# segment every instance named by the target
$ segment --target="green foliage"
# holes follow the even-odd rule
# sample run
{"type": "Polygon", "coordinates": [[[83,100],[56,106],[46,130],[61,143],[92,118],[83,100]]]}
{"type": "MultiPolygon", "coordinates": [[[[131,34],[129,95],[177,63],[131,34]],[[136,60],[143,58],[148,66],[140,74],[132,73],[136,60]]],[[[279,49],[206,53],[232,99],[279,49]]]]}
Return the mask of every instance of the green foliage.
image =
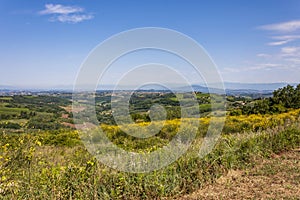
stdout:
{"type": "Polygon", "coordinates": [[[282,104],[284,107],[289,108],[300,108],[300,84],[295,88],[290,85],[287,86],[274,91],[273,94],[273,100],[275,104],[282,104]]]}
{"type": "MultiPolygon", "coordinates": [[[[259,99],[253,102],[247,103],[246,105],[240,106],[242,111],[243,112],[239,114],[271,114],[280,113],[286,112],[289,109],[296,109],[300,108],[300,83],[298,86],[294,87],[290,85],[287,85],[287,86],[274,91],[273,93],[273,97],[268,98],[264,99],[259,99]]],[[[237,113],[235,109],[231,110],[232,115],[236,115],[240,113],[237,113]]]]}

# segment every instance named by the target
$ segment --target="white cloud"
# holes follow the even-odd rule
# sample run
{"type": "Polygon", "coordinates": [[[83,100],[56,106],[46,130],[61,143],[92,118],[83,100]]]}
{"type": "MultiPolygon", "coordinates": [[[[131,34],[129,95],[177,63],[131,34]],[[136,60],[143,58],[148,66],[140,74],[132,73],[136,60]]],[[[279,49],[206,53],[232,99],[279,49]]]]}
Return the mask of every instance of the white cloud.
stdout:
{"type": "Polygon", "coordinates": [[[280,32],[291,32],[295,31],[300,30],[300,20],[295,20],[291,21],[280,23],[265,25],[258,27],[259,28],[265,30],[280,32]]]}
{"type": "Polygon", "coordinates": [[[64,23],[78,23],[83,21],[92,19],[94,15],[90,14],[84,13],[84,8],[76,6],[64,6],[60,4],[46,4],[44,10],[37,12],[41,15],[51,15],[49,21],[53,21],[51,22],[58,21],[64,23]]]}
{"type": "Polygon", "coordinates": [[[68,14],[82,12],[84,11],[84,9],[80,7],[74,6],[64,6],[60,4],[46,4],[45,6],[45,10],[40,11],[39,14],[43,14],[41,15],[48,14],[68,14]]]}
{"type": "Polygon", "coordinates": [[[71,15],[61,15],[54,17],[49,20],[53,21],[57,21],[65,23],[77,23],[81,22],[85,20],[88,20],[93,18],[93,16],[89,14],[75,14],[71,15]]]}
{"type": "Polygon", "coordinates": [[[292,40],[280,40],[282,41],[269,42],[268,45],[271,46],[277,46],[285,44],[291,41],[292,40]]]}
{"type": "Polygon", "coordinates": [[[280,36],[273,36],[272,39],[279,40],[287,40],[294,41],[292,40],[300,39],[300,35],[282,35],[280,36]]]}
{"type": "Polygon", "coordinates": [[[283,47],[281,50],[282,53],[291,54],[296,53],[299,49],[299,47],[283,47]]]}
{"type": "Polygon", "coordinates": [[[270,38],[274,40],[279,40],[277,41],[276,41],[268,43],[269,46],[277,46],[289,43],[294,41],[300,39],[300,35],[281,35],[279,36],[274,36],[270,38]]]}
{"type": "Polygon", "coordinates": [[[282,58],[286,59],[286,57],[289,57],[289,59],[291,58],[295,59],[299,59],[300,57],[300,47],[285,47],[281,48],[281,54],[280,54],[282,58]]]}
{"type": "Polygon", "coordinates": [[[260,57],[267,58],[271,56],[271,55],[263,53],[259,53],[261,54],[258,54],[255,56],[260,57]]]}

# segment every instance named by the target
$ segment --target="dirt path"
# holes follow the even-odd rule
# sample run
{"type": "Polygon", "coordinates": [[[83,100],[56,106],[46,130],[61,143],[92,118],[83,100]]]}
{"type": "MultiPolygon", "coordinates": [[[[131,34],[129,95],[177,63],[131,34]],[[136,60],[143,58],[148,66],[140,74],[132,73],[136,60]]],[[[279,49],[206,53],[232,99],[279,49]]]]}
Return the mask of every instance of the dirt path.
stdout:
{"type": "Polygon", "coordinates": [[[300,199],[300,149],[282,153],[279,155],[274,155],[272,158],[258,161],[257,166],[246,171],[230,171],[227,175],[220,178],[215,183],[204,188],[192,194],[183,197],[178,199],[300,199]]]}

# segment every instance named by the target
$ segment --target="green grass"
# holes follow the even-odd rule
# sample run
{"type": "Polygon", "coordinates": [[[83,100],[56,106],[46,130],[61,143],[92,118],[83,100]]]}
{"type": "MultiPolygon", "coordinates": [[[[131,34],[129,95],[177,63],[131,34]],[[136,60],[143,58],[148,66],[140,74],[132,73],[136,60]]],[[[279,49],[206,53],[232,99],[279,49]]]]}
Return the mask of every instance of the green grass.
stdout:
{"type": "Polygon", "coordinates": [[[25,108],[12,108],[0,106],[0,113],[5,114],[18,114],[22,111],[27,111],[28,113],[29,109],[25,108]]]}

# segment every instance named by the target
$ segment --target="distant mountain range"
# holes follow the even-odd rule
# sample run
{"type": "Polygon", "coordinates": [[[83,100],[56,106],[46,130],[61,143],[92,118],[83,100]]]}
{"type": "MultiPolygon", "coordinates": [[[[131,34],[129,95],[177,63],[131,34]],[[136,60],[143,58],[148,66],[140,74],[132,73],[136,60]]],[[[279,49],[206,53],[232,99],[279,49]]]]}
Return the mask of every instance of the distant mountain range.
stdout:
{"type": "MultiPolygon", "coordinates": [[[[288,85],[289,84],[295,86],[298,84],[294,83],[243,83],[225,82],[224,85],[225,93],[228,95],[243,95],[256,94],[260,94],[266,96],[271,95],[274,90],[281,88],[288,85]]],[[[224,93],[224,90],[220,89],[220,84],[209,84],[210,88],[209,88],[203,84],[195,85],[197,84],[193,85],[192,86],[193,90],[205,93],[216,93],[220,94],[224,93]]],[[[180,87],[177,89],[184,91],[189,91],[191,87],[180,87]]]]}
{"type": "Polygon", "coordinates": [[[279,88],[281,88],[289,84],[294,86],[298,84],[296,83],[286,83],[282,82],[278,83],[242,83],[228,82],[224,82],[224,85],[226,89],[238,90],[242,89],[255,90],[261,90],[259,91],[268,90],[275,90],[279,88]]]}
{"type": "MultiPolygon", "coordinates": [[[[289,84],[294,86],[298,83],[286,83],[282,82],[278,83],[243,83],[227,82],[223,82],[225,90],[227,95],[237,95],[260,94],[272,94],[273,91],[279,88],[281,88],[289,84]]],[[[4,92],[15,91],[72,91],[74,86],[69,85],[49,87],[39,88],[29,87],[25,87],[21,86],[21,87],[14,86],[0,85],[0,91],[4,92]]],[[[190,91],[192,87],[194,91],[204,92],[202,93],[208,93],[208,92],[221,94],[225,92],[220,89],[219,84],[210,84],[210,89],[204,84],[194,84],[189,87],[185,86],[182,86],[174,84],[174,88],[179,91],[190,91]]],[[[145,90],[168,90],[158,85],[148,85],[140,89],[145,90]]],[[[115,86],[111,85],[102,85],[96,89],[100,90],[113,90],[115,86]]],[[[118,89],[125,90],[131,90],[135,88],[134,86],[123,86],[118,89]]],[[[82,87],[85,88],[92,88],[90,87],[82,87]]]]}

